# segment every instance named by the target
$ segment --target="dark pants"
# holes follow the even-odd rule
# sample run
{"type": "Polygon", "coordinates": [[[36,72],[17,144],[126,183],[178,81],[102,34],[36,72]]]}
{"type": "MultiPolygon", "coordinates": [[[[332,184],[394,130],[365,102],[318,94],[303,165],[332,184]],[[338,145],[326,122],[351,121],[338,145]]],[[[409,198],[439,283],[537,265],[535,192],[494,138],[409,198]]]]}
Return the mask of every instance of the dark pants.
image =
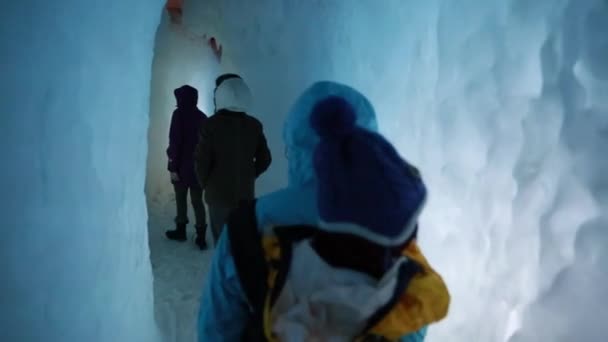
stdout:
{"type": "Polygon", "coordinates": [[[233,208],[229,208],[217,206],[209,206],[210,223],[213,236],[215,243],[218,241],[223,227],[229,214],[233,208]]]}
{"type": "Polygon", "coordinates": [[[206,226],[206,214],[203,202],[203,194],[202,189],[191,187],[190,188],[180,184],[174,184],[177,209],[177,215],[174,221],[178,224],[185,224],[189,223],[187,211],[188,209],[187,201],[188,193],[188,189],[190,192],[190,196],[195,215],[195,227],[202,227],[206,226]]]}

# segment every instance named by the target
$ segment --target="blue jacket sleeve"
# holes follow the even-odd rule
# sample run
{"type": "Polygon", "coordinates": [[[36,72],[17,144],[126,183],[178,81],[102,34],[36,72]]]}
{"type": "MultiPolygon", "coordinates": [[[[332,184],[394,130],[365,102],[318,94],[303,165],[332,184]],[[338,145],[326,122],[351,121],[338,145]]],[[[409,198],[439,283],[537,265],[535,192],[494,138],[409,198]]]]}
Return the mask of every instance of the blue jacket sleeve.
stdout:
{"type": "Polygon", "coordinates": [[[240,341],[249,315],[249,305],[236,273],[234,261],[230,252],[230,242],[224,228],[219,240],[205,284],[201,301],[198,324],[198,342],[236,342],[240,341]]]}

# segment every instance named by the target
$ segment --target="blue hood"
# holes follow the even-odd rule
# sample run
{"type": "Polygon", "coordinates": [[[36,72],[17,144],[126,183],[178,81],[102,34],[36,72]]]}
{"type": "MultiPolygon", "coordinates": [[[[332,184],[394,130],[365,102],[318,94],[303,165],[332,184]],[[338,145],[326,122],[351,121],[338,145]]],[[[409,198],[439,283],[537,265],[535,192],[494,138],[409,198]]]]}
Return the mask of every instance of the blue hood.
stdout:
{"type": "Polygon", "coordinates": [[[318,101],[330,96],[338,96],[343,98],[354,108],[358,126],[376,132],[378,128],[375,111],[373,107],[366,97],[356,90],[348,86],[339,83],[327,81],[322,81],[313,84],[298,98],[291,108],[284,125],[283,136],[287,151],[288,161],[288,179],[290,187],[314,184],[315,180],[313,165],[313,152],[319,141],[319,137],[310,124],[310,117],[313,107],[318,101]]]}
{"type": "Polygon", "coordinates": [[[317,134],[313,129],[310,122],[312,110],[318,101],[333,95],[342,97],[354,108],[357,119],[357,125],[372,131],[377,131],[376,115],[371,104],[361,93],[350,87],[334,82],[323,81],[315,83],[303,92],[293,105],[286,119],[283,134],[284,140],[287,150],[289,183],[288,187],[262,197],[258,201],[256,208],[256,214],[259,228],[263,231],[276,225],[291,225],[304,224],[315,225],[319,223],[315,174],[313,166],[313,158],[314,150],[320,140],[317,134]]]}

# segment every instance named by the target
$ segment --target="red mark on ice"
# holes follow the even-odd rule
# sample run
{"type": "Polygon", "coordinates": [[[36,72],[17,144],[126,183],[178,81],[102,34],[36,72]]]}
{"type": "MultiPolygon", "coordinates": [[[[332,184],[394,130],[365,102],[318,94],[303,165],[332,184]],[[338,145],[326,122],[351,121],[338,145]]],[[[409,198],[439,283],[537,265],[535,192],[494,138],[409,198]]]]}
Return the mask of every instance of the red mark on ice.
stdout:
{"type": "Polygon", "coordinates": [[[201,36],[189,31],[182,23],[183,13],[183,0],[168,0],[165,7],[167,11],[171,21],[171,23],[175,25],[174,29],[189,39],[195,41],[207,41],[207,43],[212,50],[218,61],[221,62],[222,52],[223,52],[222,45],[218,43],[215,37],[212,37],[208,39],[206,34],[201,36]]]}
{"type": "Polygon", "coordinates": [[[181,24],[183,12],[183,1],[181,0],[167,0],[166,9],[168,12],[172,23],[177,24],[181,24]]]}

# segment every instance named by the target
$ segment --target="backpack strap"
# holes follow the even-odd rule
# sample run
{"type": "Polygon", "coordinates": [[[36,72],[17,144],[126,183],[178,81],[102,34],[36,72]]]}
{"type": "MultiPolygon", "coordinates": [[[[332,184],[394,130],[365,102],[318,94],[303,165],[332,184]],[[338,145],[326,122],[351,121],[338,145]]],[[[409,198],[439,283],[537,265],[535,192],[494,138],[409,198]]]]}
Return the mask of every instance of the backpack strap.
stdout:
{"type": "Polygon", "coordinates": [[[292,248],[294,243],[311,236],[318,230],[314,227],[302,226],[287,226],[274,228],[274,232],[280,246],[280,255],[276,264],[271,260],[267,260],[263,237],[257,226],[257,219],[255,213],[255,201],[244,202],[234,211],[230,215],[227,222],[227,233],[230,240],[230,249],[235,265],[238,278],[250,305],[250,317],[241,340],[250,342],[267,341],[265,334],[265,309],[271,308],[278,297],[286,281],[289,268],[291,262],[292,248]],[[269,288],[269,277],[271,273],[277,274],[274,283],[269,288]],[[269,307],[267,308],[267,297],[269,301],[269,307]]]}
{"type": "Polygon", "coordinates": [[[389,302],[383,306],[368,320],[368,324],[364,330],[364,335],[377,324],[394,308],[401,298],[402,294],[406,291],[413,277],[418,273],[422,271],[422,267],[414,261],[409,260],[399,267],[398,274],[398,279],[395,290],[389,302]]]}
{"type": "Polygon", "coordinates": [[[302,240],[312,237],[318,232],[318,228],[310,226],[300,225],[296,225],[292,226],[282,226],[274,228],[274,233],[278,240],[281,253],[279,261],[275,267],[277,274],[273,287],[270,292],[270,306],[272,307],[278,298],[286,282],[289,269],[291,263],[294,244],[302,240]]]}
{"type": "Polygon", "coordinates": [[[267,282],[268,269],[266,264],[264,250],[261,241],[261,235],[257,226],[255,211],[256,201],[250,201],[241,204],[237,209],[230,214],[227,223],[227,233],[230,240],[230,251],[235,264],[237,275],[250,306],[250,317],[246,327],[242,340],[255,342],[260,341],[265,341],[263,329],[263,312],[267,288],[267,282]]]}

